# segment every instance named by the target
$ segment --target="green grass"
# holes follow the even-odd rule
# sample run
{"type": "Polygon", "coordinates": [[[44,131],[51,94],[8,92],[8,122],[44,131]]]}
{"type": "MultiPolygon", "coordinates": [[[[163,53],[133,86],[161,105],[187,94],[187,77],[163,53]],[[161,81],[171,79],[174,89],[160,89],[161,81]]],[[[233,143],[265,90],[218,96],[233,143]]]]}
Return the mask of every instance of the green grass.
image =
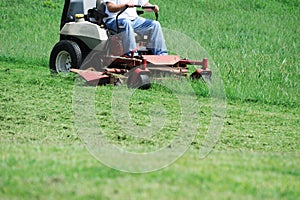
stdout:
{"type": "MultiPolygon", "coordinates": [[[[248,101],[256,101],[274,104],[282,104],[296,107],[299,103],[299,66],[298,62],[300,53],[299,38],[299,24],[300,18],[299,1],[277,1],[273,0],[249,2],[244,0],[218,1],[194,1],[180,4],[162,1],[155,1],[161,7],[160,20],[163,27],[186,34],[206,49],[210,58],[214,60],[225,82],[227,98],[248,101]]],[[[11,0],[1,2],[2,13],[0,18],[1,40],[0,56],[1,60],[19,60],[23,62],[36,63],[43,65],[48,65],[49,53],[59,37],[59,25],[63,2],[58,0],[46,1],[23,1],[21,4],[11,0]],[[31,9],[26,9],[30,3],[31,9]]],[[[153,17],[149,12],[146,17],[153,17]]]]}
{"type": "MultiPolygon", "coordinates": [[[[218,198],[225,199],[296,199],[299,195],[299,123],[299,109],[253,103],[230,101],[227,106],[227,115],[222,134],[213,152],[206,159],[200,159],[200,150],[203,140],[202,134],[206,127],[202,127],[188,152],[176,162],[164,169],[156,172],[143,174],[128,174],[117,171],[102,164],[90,155],[78,136],[74,122],[74,114],[72,110],[72,101],[74,77],[71,73],[67,76],[51,76],[48,69],[40,66],[16,63],[0,62],[1,82],[6,86],[1,88],[1,119],[0,123],[1,131],[0,193],[1,199],[12,199],[16,198],[29,199],[71,199],[128,199],[196,199],[200,197],[206,199],[218,198]]],[[[98,122],[103,125],[104,129],[111,128],[116,137],[110,137],[116,144],[123,145],[133,142],[125,135],[114,131],[115,125],[110,113],[109,99],[114,87],[99,87],[97,94],[103,104],[98,106],[98,122]]],[[[140,146],[151,149],[155,148],[156,142],[163,142],[169,138],[154,138],[140,146]]],[[[138,96],[146,97],[152,92],[156,94],[158,87],[147,91],[138,91],[138,96]]],[[[139,117],[148,118],[147,114],[136,112],[132,112],[139,117]]],[[[131,104],[140,105],[140,97],[132,100],[131,104]]],[[[204,119],[209,116],[209,109],[201,112],[204,119]]],[[[201,102],[208,102],[204,97],[201,102]]]]}
{"type": "MultiPolygon", "coordinates": [[[[63,0],[41,1],[20,1],[9,0],[0,2],[0,83],[0,199],[297,199],[300,195],[299,180],[300,176],[299,95],[299,57],[300,53],[299,38],[299,1],[286,0],[250,1],[240,0],[220,1],[154,1],[160,5],[160,22],[164,27],[185,33],[202,46],[218,68],[225,84],[227,103],[227,112],[221,136],[213,151],[204,159],[200,159],[200,150],[210,123],[211,108],[210,95],[203,83],[191,82],[198,99],[199,115],[198,134],[187,152],[173,164],[156,172],[141,174],[128,174],[110,168],[95,159],[87,150],[78,132],[73,106],[75,74],[51,75],[48,68],[48,60],[51,49],[58,40],[60,16],[63,4],[63,0]]],[[[151,150],[166,145],[169,140],[175,136],[180,122],[179,115],[178,100],[170,91],[158,85],[148,90],[136,90],[129,102],[129,109],[133,124],[143,128],[151,122],[151,113],[162,114],[165,120],[165,125],[159,134],[138,141],[127,135],[116,122],[111,110],[112,106],[111,102],[114,92],[128,89],[109,86],[96,88],[96,120],[109,139],[117,145],[128,146],[134,144],[141,150],[151,150]],[[163,110],[155,109],[163,106],[163,110]]]]}
{"type": "Polygon", "coordinates": [[[299,38],[299,23],[300,19],[299,6],[299,1],[248,1],[242,0],[226,1],[218,0],[216,1],[192,1],[189,3],[176,4],[161,2],[161,21],[164,27],[179,31],[184,33],[191,37],[207,50],[221,72],[226,86],[226,98],[265,102],[275,104],[286,104],[296,106],[299,102],[299,58],[300,53],[299,38]]]}
{"type": "Polygon", "coordinates": [[[1,147],[5,160],[1,162],[1,168],[10,169],[1,173],[1,199],[21,197],[25,199],[71,199],[178,199],[242,199],[297,199],[299,195],[298,181],[299,173],[298,167],[299,159],[292,154],[271,154],[248,152],[222,152],[214,151],[206,160],[199,160],[197,153],[193,151],[188,153],[171,166],[158,172],[145,174],[125,174],[102,166],[88,154],[82,146],[42,146],[18,144],[14,147],[1,147]]]}

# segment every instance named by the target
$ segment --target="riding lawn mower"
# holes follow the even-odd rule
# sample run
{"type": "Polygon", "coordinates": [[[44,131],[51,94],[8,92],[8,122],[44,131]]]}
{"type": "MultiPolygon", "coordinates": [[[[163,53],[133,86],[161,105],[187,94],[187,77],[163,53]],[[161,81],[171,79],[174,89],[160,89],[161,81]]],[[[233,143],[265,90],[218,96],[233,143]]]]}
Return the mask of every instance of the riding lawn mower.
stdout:
{"type": "MultiPolygon", "coordinates": [[[[119,85],[125,83],[130,87],[146,89],[150,88],[152,79],[170,76],[178,77],[187,76],[194,79],[210,80],[211,72],[208,66],[208,59],[196,60],[190,60],[186,58],[182,58],[178,55],[153,55],[150,49],[146,48],[149,36],[145,35],[136,35],[136,39],[138,48],[132,51],[131,56],[124,56],[122,40],[127,38],[122,38],[119,33],[112,30],[107,29],[103,21],[106,16],[105,11],[106,7],[102,0],[65,0],[61,21],[60,30],[60,41],[56,43],[51,52],[50,59],[50,70],[55,73],[60,73],[73,72],[78,74],[90,85],[101,85],[110,84],[119,85]],[[194,72],[189,71],[190,65],[199,67],[194,68],[194,72]]],[[[135,5],[141,9],[154,9],[154,6],[143,6],[135,5]]],[[[128,8],[126,7],[118,13],[116,19],[128,8]]],[[[143,14],[143,10],[138,10],[138,15],[143,14]]],[[[155,13],[156,19],[158,21],[158,13],[155,13]]],[[[121,28],[116,20],[118,29],[121,28]]]]}

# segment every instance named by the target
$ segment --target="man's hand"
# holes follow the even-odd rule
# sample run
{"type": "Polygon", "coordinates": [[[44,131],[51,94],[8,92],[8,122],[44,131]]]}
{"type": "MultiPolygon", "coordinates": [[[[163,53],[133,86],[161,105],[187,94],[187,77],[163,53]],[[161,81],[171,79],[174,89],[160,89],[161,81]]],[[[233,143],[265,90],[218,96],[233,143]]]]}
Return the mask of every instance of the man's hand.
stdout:
{"type": "Polygon", "coordinates": [[[159,13],[159,7],[156,5],[153,6],[156,7],[152,10],[157,13],[158,11],[159,13]]]}
{"type": "Polygon", "coordinates": [[[154,6],[154,9],[145,9],[146,11],[151,12],[152,12],[152,11],[157,13],[158,11],[159,13],[159,9],[158,5],[153,5],[149,3],[148,3],[144,5],[147,6],[154,6]]]}

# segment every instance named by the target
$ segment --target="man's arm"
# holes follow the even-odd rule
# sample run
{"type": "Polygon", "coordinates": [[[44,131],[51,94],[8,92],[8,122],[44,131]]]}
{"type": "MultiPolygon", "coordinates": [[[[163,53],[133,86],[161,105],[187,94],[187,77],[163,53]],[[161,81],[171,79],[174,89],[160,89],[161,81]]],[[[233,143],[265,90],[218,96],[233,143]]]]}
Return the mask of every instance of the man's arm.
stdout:
{"type": "Polygon", "coordinates": [[[116,4],[111,2],[107,2],[106,4],[108,11],[113,13],[118,12],[123,9],[127,6],[130,7],[134,7],[134,4],[130,3],[130,0],[128,3],[124,4],[116,4]]]}
{"type": "MultiPolygon", "coordinates": [[[[129,0],[128,3],[124,4],[116,4],[111,2],[107,2],[106,4],[108,11],[113,13],[118,12],[126,7],[126,6],[130,7],[134,7],[134,3],[133,5],[129,0]]],[[[153,6],[156,8],[152,9],[145,9],[150,12],[154,11],[155,12],[159,12],[159,7],[157,5],[153,5],[149,2],[144,5],[145,6],[153,6]]]]}

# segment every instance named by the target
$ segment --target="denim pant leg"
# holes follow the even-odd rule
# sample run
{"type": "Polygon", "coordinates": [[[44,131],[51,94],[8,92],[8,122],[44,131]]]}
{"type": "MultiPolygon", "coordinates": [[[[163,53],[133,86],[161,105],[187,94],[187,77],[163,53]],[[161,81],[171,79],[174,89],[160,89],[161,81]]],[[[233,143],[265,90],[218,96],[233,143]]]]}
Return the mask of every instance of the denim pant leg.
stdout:
{"type": "Polygon", "coordinates": [[[148,49],[149,47],[152,51],[154,55],[167,55],[167,49],[164,38],[160,23],[157,21],[155,21],[139,17],[132,21],[134,30],[137,34],[143,35],[147,35],[149,36],[149,40],[148,49]]]}
{"type": "MultiPolygon", "coordinates": [[[[129,53],[132,50],[136,48],[135,32],[136,33],[140,35],[148,35],[149,37],[149,42],[148,46],[152,51],[154,55],[167,55],[167,49],[164,38],[162,30],[159,22],[147,19],[141,17],[137,17],[137,18],[133,20],[125,19],[119,19],[119,26],[123,26],[125,28],[121,28],[121,33],[123,44],[123,48],[125,53],[129,53]]],[[[116,24],[116,20],[114,19],[110,19],[106,24],[107,28],[112,30],[117,31],[116,24]]]]}
{"type": "MultiPolygon", "coordinates": [[[[123,28],[120,28],[121,34],[120,32],[122,39],[124,55],[129,53],[134,49],[136,48],[136,44],[135,35],[134,29],[132,25],[132,21],[128,19],[119,19],[119,26],[123,28]]],[[[117,32],[116,21],[115,19],[110,19],[106,24],[107,28],[117,32]]]]}

